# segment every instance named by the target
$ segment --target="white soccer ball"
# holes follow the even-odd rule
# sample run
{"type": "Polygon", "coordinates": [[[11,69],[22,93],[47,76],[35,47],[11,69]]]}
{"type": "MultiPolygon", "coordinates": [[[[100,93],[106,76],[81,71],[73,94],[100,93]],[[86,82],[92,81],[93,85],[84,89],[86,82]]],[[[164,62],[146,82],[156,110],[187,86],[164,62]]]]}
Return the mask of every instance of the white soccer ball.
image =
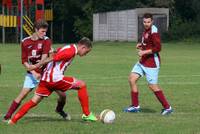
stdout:
{"type": "Polygon", "coordinates": [[[116,116],[115,115],[114,111],[113,111],[109,109],[107,109],[103,110],[100,114],[100,119],[103,123],[110,124],[114,122],[116,116]]]}

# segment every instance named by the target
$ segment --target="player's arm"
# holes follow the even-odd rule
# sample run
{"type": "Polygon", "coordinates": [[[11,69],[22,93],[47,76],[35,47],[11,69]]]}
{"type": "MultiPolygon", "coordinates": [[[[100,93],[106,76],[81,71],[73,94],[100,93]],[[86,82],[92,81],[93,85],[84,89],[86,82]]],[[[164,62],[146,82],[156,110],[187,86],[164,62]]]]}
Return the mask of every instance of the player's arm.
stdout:
{"type": "Polygon", "coordinates": [[[140,50],[139,49],[138,54],[141,58],[144,54],[145,55],[153,54],[152,49],[147,49],[149,50],[140,50]]]}
{"type": "Polygon", "coordinates": [[[28,51],[24,44],[24,42],[22,42],[21,47],[21,57],[22,63],[26,70],[29,71],[28,69],[29,69],[30,64],[28,62],[28,51]]]}
{"type": "Polygon", "coordinates": [[[34,65],[29,65],[28,70],[31,71],[41,67],[46,64],[52,61],[53,61],[53,55],[50,56],[42,60],[38,63],[34,65]]]}
{"type": "Polygon", "coordinates": [[[70,49],[67,49],[60,51],[56,53],[51,53],[48,58],[47,58],[43,60],[42,61],[35,65],[38,67],[40,67],[52,61],[56,61],[55,62],[69,59],[74,56],[75,52],[70,49]]]}
{"type": "Polygon", "coordinates": [[[50,51],[49,52],[47,56],[47,54],[43,54],[40,62],[38,63],[34,66],[32,67],[36,68],[39,68],[48,63],[52,61],[53,61],[53,56],[55,55],[56,51],[53,51],[55,50],[51,47],[50,51]],[[48,55],[49,55],[49,56],[48,57],[48,55]]]}
{"type": "Polygon", "coordinates": [[[152,39],[153,43],[152,48],[147,50],[140,50],[138,53],[139,56],[142,57],[140,56],[147,55],[157,53],[161,51],[161,44],[160,37],[158,33],[153,33],[152,35],[152,39]]]}
{"type": "Polygon", "coordinates": [[[153,33],[152,36],[153,45],[152,49],[152,53],[157,53],[161,51],[161,42],[160,37],[158,33],[153,33]]]}
{"type": "Polygon", "coordinates": [[[44,61],[48,58],[48,54],[42,54],[41,59],[37,64],[43,64],[44,61]]]}
{"type": "MultiPolygon", "coordinates": [[[[33,65],[30,65],[28,62],[25,62],[23,64],[27,71],[29,71],[36,79],[40,79],[41,76],[40,73],[37,73],[36,71],[34,71],[34,69],[33,70],[30,70],[30,67],[33,65]]],[[[35,69],[36,69],[36,68],[35,69]]]]}
{"type": "Polygon", "coordinates": [[[141,49],[142,45],[141,43],[137,43],[136,45],[136,49],[141,49]]]}

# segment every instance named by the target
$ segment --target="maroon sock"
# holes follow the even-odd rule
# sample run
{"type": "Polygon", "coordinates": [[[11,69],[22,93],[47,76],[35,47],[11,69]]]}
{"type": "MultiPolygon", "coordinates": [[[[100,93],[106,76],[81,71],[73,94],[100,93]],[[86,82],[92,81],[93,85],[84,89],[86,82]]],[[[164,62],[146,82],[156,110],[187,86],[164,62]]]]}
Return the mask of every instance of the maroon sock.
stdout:
{"type": "Polygon", "coordinates": [[[10,107],[7,112],[5,116],[4,117],[5,120],[10,119],[12,115],[16,110],[19,106],[21,104],[14,101],[16,100],[13,100],[12,105],[11,103],[10,107]]]}
{"type": "Polygon", "coordinates": [[[136,107],[139,105],[138,94],[140,93],[131,91],[131,94],[132,104],[135,108],[136,107]]]}
{"type": "Polygon", "coordinates": [[[165,109],[168,109],[170,106],[165,97],[162,91],[163,90],[157,91],[153,93],[155,94],[157,98],[165,109]]]}
{"type": "Polygon", "coordinates": [[[62,111],[65,104],[65,101],[58,101],[57,104],[56,111],[58,112],[62,111]]]}

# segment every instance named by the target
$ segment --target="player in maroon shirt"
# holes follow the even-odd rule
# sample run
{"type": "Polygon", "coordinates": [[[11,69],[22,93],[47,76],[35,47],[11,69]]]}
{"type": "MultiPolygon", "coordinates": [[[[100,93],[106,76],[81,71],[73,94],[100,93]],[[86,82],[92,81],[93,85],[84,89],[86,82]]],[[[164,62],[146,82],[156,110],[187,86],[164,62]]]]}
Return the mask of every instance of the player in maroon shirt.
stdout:
{"type": "Polygon", "coordinates": [[[167,101],[161,88],[158,84],[158,76],[160,65],[160,57],[159,53],[161,50],[161,43],[159,34],[157,29],[155,25],[153,25],[153,19],[152,14],[146,13],[143,17],[143,21],[144,29],[145,29],[142,35],[142,41],[135,46],[139,50],[138,53],[140,59],[138,63],[135,64],[133,68],[129,77],[129,82],[131,89],[131,95],[132,105],[124,109],[124,112],[139,112],[140,110],[139,102],[138,97],[138,88],[136,84],[140,77],[144,76],[145,75],[147,80],[149,89],[153,91],[155,95],[162,105],[163,106],[163,110],[161,112],[162,115],[167,115],[173,112],[172,108],[167,101]]]}
{"type": "Polygon", "coordinates": [[[14,124],[26,114],[30,109],[34,107],[45,97],[49,96],[54,91],[60,91],[64,92],[71,89],[77,90],[78,94],[78,96],[82,109],[83,113],[82,118],[85,121],[97,121],[97,119],[95,115],[90,112],[89,107],[89,97],[87,91],[87,87],[85,82],[81,80],[79,80],[74,77],[64,76],[64,72],[69,66],[75,57],[77,55],[82,56],[80,57],[84,56],[91,51],[92,47],[92,43],[91,42],[88,38],[84,37],[79,41],[77,45],[73,44],[64,46],[64,47],[58,49],[56,53],[51,57],[50,57],[35,65],[32,65],[32,69],[37,68],[44,64],[48,63],[45,69],[44,70],[42,77],[38,86],[32,99],[23,104],[21,108],[18,111],[12,118],[13,119],[9,120],[8,124],[14,124]]]}
{"type": "MultiPolygon", "coordinates": [[[[30,65],[34,65],[47,58],[51,49],[51,40],[46,36],[45,36],[48,29],[48,25],[46,21],[42,20],[39,20],[34,23],[35,33],[34,32],[33,35],[23,39],[21,45],[21,51],[22,55],[21,56],[22,60],[22,64],[23,64],[26,70],[28,69],[30,65]]],[[[37,85],[41,76],[41,74],[42,68],[39,69],[30,71],[27,71],[27,74],[26,74],[23,87],[17,98],[14,99],[7,112],[4,118],[5,121],[11,118],[12,115],[16,110],[19,106],[21,102],[37,85]]],[[[66,95],[63,92],[57,91],[58,96],[59,94],[58,104],[56,108],[56,112],[60,114],[64,119],[70,119],[69,115],[63,111],[63,108],[65,104],[66,99],[66,95]]]]}

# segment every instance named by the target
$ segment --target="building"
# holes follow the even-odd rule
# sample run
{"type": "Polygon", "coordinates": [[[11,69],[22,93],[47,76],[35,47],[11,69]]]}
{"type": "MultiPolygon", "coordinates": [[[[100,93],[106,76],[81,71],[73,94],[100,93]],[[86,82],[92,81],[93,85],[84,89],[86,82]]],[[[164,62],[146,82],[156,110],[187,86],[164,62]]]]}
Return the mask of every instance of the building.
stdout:
{"type": "Polygon", "coordinates": [[[139,37],[140,37],[143,30],[142,19],[143,14],[148,12],[153,14],[154,22],[154,23],[158,28],[159,32],[163,32],[168,30],[169,22],[169,9],[167,8],[135,8],[137,9],[130,10],[126,10],[110,12],[98,13],[93,14],[93,41],[138,41],[139,37]]]}

